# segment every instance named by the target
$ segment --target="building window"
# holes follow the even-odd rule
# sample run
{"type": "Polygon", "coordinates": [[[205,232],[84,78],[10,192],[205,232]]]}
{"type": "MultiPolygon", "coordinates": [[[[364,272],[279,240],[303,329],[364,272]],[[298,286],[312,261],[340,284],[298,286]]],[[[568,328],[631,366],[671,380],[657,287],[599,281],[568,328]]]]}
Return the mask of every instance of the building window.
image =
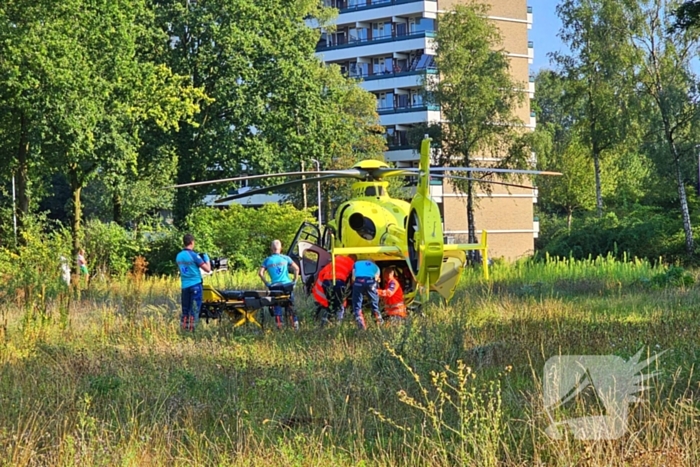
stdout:
{"type": "Polygon", "coordinates": [[[377,75],[378,74],[387,74],[392,73],[392,64],[393,60],[392,57],[382,57],[378,58],[373,58],[373,74],[377,75]]]}
{"type": "Polygon", "coordinates": [[[417,33],[423,31],[435,31],[435,20],[429,18],[413,17],[409,19],[409,29],[410,33],[417,33]]]}
{"type": "Polygon", "coordinates": [[[405,108],[409,106],[409,95],[405,94],[402,94],[397,96],[397,108],[405,108]]]}
{"type": "Polygon", "coordinates": [[[387,144],[390,147],[394,145],[395,133],[395,129],[392,127],[386,127],[385,131],[387,144]]]}
{"type": "Polygon", "coordinates": [[[377,95],[377,110],[388,110],[394,108],[394,96],[393,92],[382,92],[377,95]]]}
{"type": "Polygon", "coordinates": [[[369,64],[367,63],[357,63],[357,70],[358,76],[365,77],[369,75],[369,64]]]}
{"type": "Polygon", "coordinates": [[[399,37],[407,35],[408,31],[408,27],[406,23],[397,23],[396,26],[396,36],[399,37]]]}
{"type": "Polygon", "coordinates": [[[378,22],[376,23],[372,23],[372,40],[380,39],[389,38],[392,36],[392,22],[378,22]]]}
{"type": "Polygon", "coordinates": [[[419,107],[423,105],[423,98],[422,94],[420,90],[411,90],[411,102],[412,106],[417,107],[419,107]]]}
{"type": "Polygon", "coordinates": [[[393,127],[386,127],[387,143],[388,147],[404,147],[409,145],[408,140],[408,130],[397,130],[393,127]]]}
{"type": "Polygon", "coordinates": [[[397,59],[395,63],[395,69],[394,69],[396,73],[407,71],[408,71],[408,59],[397,59]]]}
{"type": "Polygon", "coordinates": [[[351,43],[356,42],[364,42],[368,40],[368,28],[349,28],[349,40],[351,43]]]}

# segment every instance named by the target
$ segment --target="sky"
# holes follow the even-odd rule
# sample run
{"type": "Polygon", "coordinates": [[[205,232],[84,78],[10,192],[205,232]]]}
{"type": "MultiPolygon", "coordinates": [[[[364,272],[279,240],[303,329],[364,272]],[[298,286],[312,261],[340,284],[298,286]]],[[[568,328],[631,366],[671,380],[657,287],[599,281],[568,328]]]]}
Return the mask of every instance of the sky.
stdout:
{"type": "Polygon", "coordinates": [[[533,7],[533,22],[532,29],[529,30],[529,40],[534,43],[534,58],[533,63],[530,67],[531,72],[535,73],[544,68],[553,68],[547,53],[554,52],[565,52],[567,49],[557,35],[561,27],[561,22],[556,14],[555,10],[558,0],[528,0],[528,6],[533,7]]]}

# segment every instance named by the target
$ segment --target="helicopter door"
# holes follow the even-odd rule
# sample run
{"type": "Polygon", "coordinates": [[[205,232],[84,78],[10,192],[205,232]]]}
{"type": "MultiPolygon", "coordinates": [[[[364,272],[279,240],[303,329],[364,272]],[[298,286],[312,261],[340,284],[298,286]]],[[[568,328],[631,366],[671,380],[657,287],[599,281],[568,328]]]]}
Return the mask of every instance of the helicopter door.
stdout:
{"type": "Polygon", "coordinates": [[[331,262],[331,256],[329,252],[320,246],[306,241],[302,240],[298,242],[298,248],[300,260],[300,274],[304,284],[308,284],[311,278],[312,280],[322,268],[331,262]]]}
{"type": "Polygon", "coordinates": [[[313,244],[319,245],[321,240],[321,236],[319,228],[314,224],[305,221],[299,228],[293,240],[288,249],[287,254],[289,256],[301,267],[301,255],[299,249],[299,243],[302,241],[313,244]]]}
{"type": "Polygon", "coordinates": [[[335,231],[333,227],[325,226],[323,234],[322,241],[319,245],[328,251],[331,251],[333,247],[332,243],[333,235],[335,235],[335,231]]]}

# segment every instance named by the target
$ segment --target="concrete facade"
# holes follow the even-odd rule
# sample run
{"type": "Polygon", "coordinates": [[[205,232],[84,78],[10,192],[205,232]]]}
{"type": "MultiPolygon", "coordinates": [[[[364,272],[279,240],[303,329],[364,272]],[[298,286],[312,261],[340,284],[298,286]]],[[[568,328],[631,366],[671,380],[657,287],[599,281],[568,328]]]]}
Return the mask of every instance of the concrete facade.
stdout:
{"type": "MultiPolygon", "coordinates": [[[[335,63],[348,75],[362,80],[362,86],[377,97],[377,109],[387,133],[388,150],[385,154],[386,160],[402,167],[416,166],[419,155],[408,146],[407,133],[411,126],[425,122],[442,120],[440,109],[422,103],[420,84],[426,79],[439,77],[434,61],[435,18],[463,0],[325,0],[326,4],[339,9],[334,31],[324,32],[317,48],[317,55],[328,63],[335,63]]],[[[537,200],[532,190],[496,186],[491,194],[479,193],[475,216],[477,235],[484,229],[489,233],[490,256],[514,260],[532,253],[538,227],[533,218],[533,204],[537,200]]],[[[528,30],[532,25],[532,11],[525,0],[483,0],[490,8],[488,16],[500,30],[503,41],[500,47],[509,55],[512,76],[527,97],[515,112],[527,129],[533,130],[537,121],[530,109],[530,101],[534,93],[534,84],[530,78],[529,66],[534,55],[533,44],[528,41],[528,30]]],[[[435,199],[442,207],[445,234],[460,242],[467,240],[466,199],[446,183],[437,189],[441,195],[435,199]]]]}

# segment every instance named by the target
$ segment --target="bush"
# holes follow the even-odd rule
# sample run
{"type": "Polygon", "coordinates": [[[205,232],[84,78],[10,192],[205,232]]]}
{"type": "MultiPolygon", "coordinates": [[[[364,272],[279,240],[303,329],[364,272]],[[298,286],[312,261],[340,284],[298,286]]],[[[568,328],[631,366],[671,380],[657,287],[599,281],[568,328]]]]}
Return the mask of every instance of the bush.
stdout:
{"type": "MultiPolygon", "coordinates": [[[[171,275],[177,273],[177,267],[175,261],[176,254],[182,249],[182,241],[183,233],[173,228],[165,231],[145,234],[148,245],[148,249],[144,251],[144,255],[148,264],[148,272],[152,274],[163,275],[171,275]]],[[[197,245],[198,250],[200,245],[197,245]]]]}
{"type": "Polygon", "coordinates": [[[107,223],[94,219],[85,223],[84,230],[84,247],[89,268],[95,272],[99,271],[106,275],[125,275],[131,268],[134,258],[143,252],[148,247],[139,234],[129,231],[113,222],[107,223]]]}
{"type": "Polygon", "coordinates": [[[223,255],[229,258],[229,266],[248,270],[258,267],[269,252],[269,245],[275,239],[282,240],[283,250],[287,249],[302,222],[314,220],[308,211],[299,210],[290,205],[267,204],[259,209],[246,208],[240,205],[233,205],[226,209],[202,208],[195,210],[186,220],[191,232],[196,236],[196,251],[206,252],[211,256],[223,255]]]}
{"type": "Polygon", "coordinates": [[[688,287],[693,285],[695,281],[694,277],[689,273],[685,271],[682,267],[671,266],[666,272],[657,274],[652,277],[650,281],[651,285],[658,288],[673,287],[688,287]]]}
{"type": "Polygon", "coordinates": [[[67,230],[49,221],[43,216],[25,216],[21,245],[16,249],[0,248],[0,295],[15,298],[19,290],[23,290],[23,298],[26,303],[38,296],[42,301],[55,297],[61,292],[67,290],[68,285],[62,278],[62,265],[69,266],[71,261],[70,246],[70,235],[67,230]]]}
{"type": "Polygon", "coordinates": [[[640,208],[619,220],[613,212],[600,219],[591,217],[575,220],[571,232],[558,226],[548,231],[551,236],[548,240],[543,238],[541,252],[557,257],[570,257],[576,259],[612,255],[617,258],[630,257],[644,258],[656,262],[661,256],[667,263],[685,259],[682,226],[679,221],[652,208],[640,208]]]}
{"type": "Polygon", "coordinates": [[[208,253],[210,257],[223,256],[229,258],[229,268],[248,270],[257,268],[269,253],[269,246],[272,240],[281,239],[284,250],[288,247],[302,222],[314,220],[308,211],[298,210],[291,205],[268,204],[259,209],[248,208],[235,204],[225,209],[204,207],[196,209],[188,216],[186,232],[173,229],[146,235],[147,243],[144,254],[149,265],[149,272],[157,274],[176,274],[175,257],[182,248],[182,237],[187,232],[192,233],[196,238],[195,251],[208,253]]]}

